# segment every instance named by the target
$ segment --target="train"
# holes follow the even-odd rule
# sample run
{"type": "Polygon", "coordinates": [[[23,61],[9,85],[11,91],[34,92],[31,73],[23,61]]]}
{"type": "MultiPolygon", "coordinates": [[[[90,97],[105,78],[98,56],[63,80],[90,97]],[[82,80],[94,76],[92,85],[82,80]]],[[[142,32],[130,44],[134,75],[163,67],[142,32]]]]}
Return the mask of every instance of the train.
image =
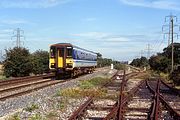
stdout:
{"type": "Polygon", "coordinates": [[[96,67],[97,65],[97,53],[93,52],[94,51],[87,50],[83,48],[78,47],[70,43],[56,43],[58,44],[54,44],[50,45],[50,53],[49,51],[50,56],[49,61],[49,65],[50,71],[55,73],[56,79],[58,79],[62,76],[64,75],[68,75],[71,77],[76,77],[81,74],[86,73],[92,73],[96,67]]]}

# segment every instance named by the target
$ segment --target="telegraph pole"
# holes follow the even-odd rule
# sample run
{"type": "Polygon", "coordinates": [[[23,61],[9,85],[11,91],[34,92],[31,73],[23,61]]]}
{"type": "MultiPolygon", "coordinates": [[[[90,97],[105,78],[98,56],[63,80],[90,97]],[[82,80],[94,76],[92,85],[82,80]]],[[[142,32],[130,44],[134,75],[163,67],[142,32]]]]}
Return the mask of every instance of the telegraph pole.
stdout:
{"type": "Polygon", "coordinates": [[[172,63],[170,64],[172,64],[171,68],[171,72],[173,72],[174,68],[174,46],[173,33],[173,17],[171,15],[171,25],[172,35],[171,33],[172,37],[172,57],[171,55],[172,59],[172,63]]]}
{"type": "Polygon", "coordinates": [[[15,34],[14,36],[11,37],[11,39],[15,37],[16,38],[16,47],[18,47],[18,48],[21,47],[21,38],[26,38],[24,36],[20,34],[24,34],[24,31],[19,28],[18,28],[14,30],[13,34],[15,34]],[[16,34],[15,33],[16,33],[16,34]]]}
{"type": "Polygon", "coordinates": [[[174,32],[174,27],[178,27],[178,25],[176,25],[175,26],[174,21],[177,22],[177,16],[175,16],[171,14],[170,15],[165,17],[165,22],[167,22],[167,18],[169,18],[169,24],[167,25],[163,25],[162,31],[163,30],[164,31],[163,27],[164,29],[164,27],[168,27],[169,30],[168,33],[164,33],[164,34],[168,34],[168,46],[172,45],[171,46],[171,72],[173,72],[174,68],[174,35],[176,34],[178,38],[178,34],[174,32]],[[171,45],[170,43],[171,40],[171,45]]]}

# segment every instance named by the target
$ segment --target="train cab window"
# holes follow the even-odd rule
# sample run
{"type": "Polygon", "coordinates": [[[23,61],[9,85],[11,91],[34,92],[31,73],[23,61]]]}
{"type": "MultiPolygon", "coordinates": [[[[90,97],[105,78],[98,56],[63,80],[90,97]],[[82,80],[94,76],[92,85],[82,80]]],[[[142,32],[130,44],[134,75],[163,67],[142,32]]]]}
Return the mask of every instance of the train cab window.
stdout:
{"type": "Polygon", "coordinates": [[[55,47],[51,47],[50,50],[50,56],[51,58],[55,58],[55,52],[56,54],[55,47]]]}
{"type": "Polygon", "coordinates": [[[72,57],[72,47],[67,47],[67,57],[72,57]]]}
{"type": "Polygon", "coordinates": [[[59,57],[64,57],[64,48],[60,48],[59,51],[59,57]]]}

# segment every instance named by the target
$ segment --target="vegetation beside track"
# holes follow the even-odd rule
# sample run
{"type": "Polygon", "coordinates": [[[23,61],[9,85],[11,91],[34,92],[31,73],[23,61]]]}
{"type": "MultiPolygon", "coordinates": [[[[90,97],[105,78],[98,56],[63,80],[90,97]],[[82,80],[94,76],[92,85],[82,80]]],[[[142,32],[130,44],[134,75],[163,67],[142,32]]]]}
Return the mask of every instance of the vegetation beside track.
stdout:
{"type": "Polygon", "coordinates": [[[177,86],[175,87],[180,86],[180,54],[179,56],[180,50],[180,43],[174,43],[174,69],[172,73],[171,68],[171,54],[172,48],[170,44],[168,47],[164,48],[162,53],[157,53],[157,55],[154,55],[150,57],[149,61],[141,58],[145,58],[143,57],[135,59],[132,61],[131,65],[138,67],[144,67],[144,65],[146,65],[154,72],[151,74],[156,74],[160,77],[162,77],[169,81],[171,81],[177,86]]]}
{"type": "Polygon", "coordinates": [[[108,91],[104,88],[102,88],[102,84],[103,85],[108,82],[110,82],[110,79],[99,77],[98,77],[88,80],[81,81],[78,86],[79,87],[69,88],[65,89],[57,92],[57,95],[65,97],[79,98],[84,97],[90,96],[101,97],[105,97],[107,92],[108,91]]]}
{"type": "Polygon", "coordinates": [[[49,53],[46,51],[38,50],[31,54],[28,49],[20,47],[14,47],[16,48],[6,50],[6,54],[4,55],[5,57],[3,63],[2,61],[3,67],[3,72],[4,76],[9,77],[16,77],[29,76],[31,73],[36,74],[41,74],[48,71],[49,57],[49,53]]]}

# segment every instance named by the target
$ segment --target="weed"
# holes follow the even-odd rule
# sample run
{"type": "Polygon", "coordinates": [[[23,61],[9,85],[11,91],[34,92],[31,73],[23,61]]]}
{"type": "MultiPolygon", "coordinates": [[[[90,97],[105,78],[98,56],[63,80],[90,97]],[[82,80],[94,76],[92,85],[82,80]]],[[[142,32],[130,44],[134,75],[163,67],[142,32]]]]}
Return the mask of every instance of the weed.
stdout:
{"type": "Polygon", "coordinates": [[[64,89],[62,90],[57,92],[56,95],[62,96],[65,97],[69,97],[76,98],[88,96],[102,97],[106,96],[107,90],[103,88],[100,88],[100,87],[111,80],[99,77],[97,77],[89,80],[79,82],[81,83],[77,86],[79,87],[71,88],[64,89]]]}
{"type": "Polygon", "coordinates": [[[20,117],[18,113],[17,113],[13,115],[8,118],[7,120],[20,120],[20,117]]]}
{"type": "Polygon", "coordinates": [[[36,114],[32,116],[28,119],[31,120],[43,120],[41,115],[40,114],[36,114]]]}
{"type": "Polygon", "coordinates": [[[59,92],[60,97],[61,96],[68,97],[78,97],[80,93],[81,90],[78,88],[66,88],[68,89],[64,89],[60,91],[59,92]]]}
{"type": "Polygon", "coordinates": [[[65,108],[66,104],[66,102],[64,101],[62,101],[57,104],[57,108],[61,110],[65,108]]]}
{"type": "Polygon", "coordinates": [[[0,74],[0,80],[6,80],[8,79],[4,76],[0,74]]]}
{"type": "Polygon", "coordinates": [[[81,81],[79,85],[80,88],[83,89],[88,89],[102,85],[109,81],[110,80],[105,78],[99,77],[97,77],[89,80],[81,81]]]}
{"type": "Polygon", "coordinates": [[[26,111],[31,112],[35,110],[35,109],[39,109],[39,106],[36,104],[31,104],[33,105],[26,107],[28,108],[25,108],[26,111]]]}
{"type": "Polygon", "coordinates": [[[58,116],[57,112],[49,112],[46,116],[46,117],[48,120],[52,120],[56,119],[57,115],[58,116]]]}
{"type": "Polygon", "coordinates": [[[65,97],[63,97],[63,99],[56,101],[55,104],[54,103],[52,107],[54,108],[52,109],[61,110],[65,109],[68,103],[68,99],[65,97]]]}

